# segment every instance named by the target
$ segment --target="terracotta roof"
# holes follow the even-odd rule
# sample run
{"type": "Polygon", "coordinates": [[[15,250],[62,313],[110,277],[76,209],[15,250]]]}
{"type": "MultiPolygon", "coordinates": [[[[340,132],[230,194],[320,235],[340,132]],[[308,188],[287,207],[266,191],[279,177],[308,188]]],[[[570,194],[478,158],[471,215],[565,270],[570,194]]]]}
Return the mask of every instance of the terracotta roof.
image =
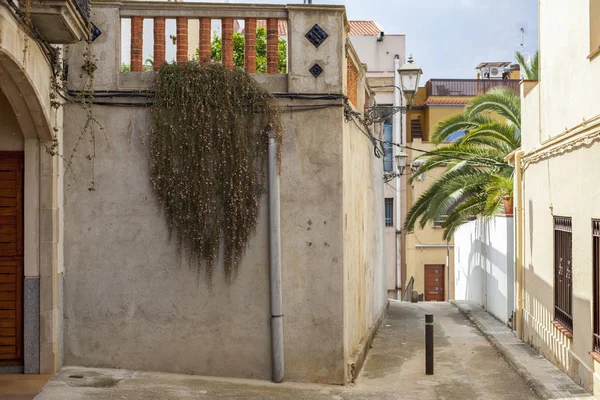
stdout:
{"type": "MultiPolygon", "coordinates": [[[[288,21],[279,19],[278,22],[278,30],[279,36],[286,36],[287,34],[287,22],[288,21]]],[[[266,24],[266,20],[257,20],[257,28],[261,27],[266,29],[267,25],[266,24]]],[[[242,35],[243,34],[245,30],[243,28],[241,31],[242,35]]]]}
{"type": "Polygon", "coordinates": [[[420,107],[432,105],[466,105],[471,99],[456,98],[444,97],[442,98],[429,98],[419,104],[415,104],[416,107],[420,107]]]}
{"type": "Polygon", "coordinates": [[[363,36],[377,36],[380,32],[384,31],[376,22],[372,21],[363,21],[351,20],[347,22],[349,22],[350,30],[350,35],[363,36]]]}

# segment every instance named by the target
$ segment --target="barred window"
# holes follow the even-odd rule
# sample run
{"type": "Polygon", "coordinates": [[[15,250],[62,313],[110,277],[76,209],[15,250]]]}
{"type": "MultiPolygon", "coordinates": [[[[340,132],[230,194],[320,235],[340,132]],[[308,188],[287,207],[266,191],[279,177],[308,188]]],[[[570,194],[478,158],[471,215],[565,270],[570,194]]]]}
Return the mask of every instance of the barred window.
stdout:
{"type": "Polygon", "coordinates": [[[554,298],[555,302],[554,313],[554,319],[570,332],[573,333],[572,298],[572,221],[570,217],[554,217],[554,298]]]}
{"type": "Polygon", "coordinates": [[[593,344],[594,351],[600,353],[600,220],[593,220],[592,223],[593,259],[593,277],[594,299],[594,321],[593,344]]]}
{"type": "Polygon", "coordinates": [[[393,226],[393,198],[385,198],[385,225],[388,226],[393,226]]]}

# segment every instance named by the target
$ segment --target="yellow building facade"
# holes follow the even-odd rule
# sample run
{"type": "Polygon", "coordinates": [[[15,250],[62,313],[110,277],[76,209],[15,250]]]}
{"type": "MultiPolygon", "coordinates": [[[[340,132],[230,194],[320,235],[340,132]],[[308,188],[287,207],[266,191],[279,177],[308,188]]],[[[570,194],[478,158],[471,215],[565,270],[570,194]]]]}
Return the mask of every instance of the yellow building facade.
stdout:
{"type": "MultiPolygon", "coordinates": [[[[407,114],[407,152],[408,158],[406,176],[406,210],[409,210],[418,199],[445,170],[442,166],[414,178],[412,183],[408,183],[419,162],[418,158],[436,146],[429,140],[439,123],[463,112],[466,104],[476,96],[482,94],[495,87],[506,87],[518,92],[520,80],[512,78],[519,76],[519,68],[513,64],[510,68],[510,79],[433,79],[427,82],[425,87],[420,88],[413,105],[407,114]]],[[[425,301],[446,301],[454,299],[454,246],[452,238],[448,241],[443,240],[443,231],[440,220],[436,225],[430,223],[422,229],[417,226],[413,232],[403,232],[402,258],[405,262],[402,275],[405,291],[412,282],[412,290],[419,292],[419,299],[425,301]]],[[[510,63],[481,63],[485,65],[510,65],[510,63]]],[[[409,298],[409,293],[405,293],[405,299],[409,298]]],[[[478,73],[478,78],[483,74],[478,73]]]]}

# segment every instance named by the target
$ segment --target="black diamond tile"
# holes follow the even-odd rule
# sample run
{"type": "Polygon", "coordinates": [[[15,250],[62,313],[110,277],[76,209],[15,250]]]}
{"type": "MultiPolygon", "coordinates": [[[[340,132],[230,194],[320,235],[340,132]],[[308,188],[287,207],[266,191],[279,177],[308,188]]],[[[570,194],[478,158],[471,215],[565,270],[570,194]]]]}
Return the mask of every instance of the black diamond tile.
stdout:
{"type": "Polygon", "coordinates": [[[328,34],[317,24],[315,24],[307,33],[305,36],[317,49],[328,37],[328,34]]]}
{"type": "Polygon", "coordinates": [[[314,64],[309,70],[314,77],[317,78],[318,78],[323,71],[322,67],[318,64],[314,64]]]}
{"type": "Polygon", "coordinates": [[[95,24],[91,23],[91,31],[90,33],[92,42],[96,40],[98,36],[100,36],[102,32],[101,31],[95,24]]]}

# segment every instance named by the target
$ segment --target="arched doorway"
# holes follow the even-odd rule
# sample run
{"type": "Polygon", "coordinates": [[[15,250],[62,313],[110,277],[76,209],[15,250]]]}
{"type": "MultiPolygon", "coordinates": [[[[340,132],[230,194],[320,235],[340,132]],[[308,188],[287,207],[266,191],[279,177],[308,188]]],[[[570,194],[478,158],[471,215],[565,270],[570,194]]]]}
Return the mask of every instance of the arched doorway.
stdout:
{"type": "MultiPolygon", "coordinates": [[[[0,216],[3,211],[13,216],[4,229],[6,235],[0,237],[0,262],[0,267],[6,267],[0,275],[0,372],[15,372],[53,374],[60,366],[62,321],[61,298],[61,245],[62,212],[60,204],[62,186],[59,172],[62,167],[59,159],[48,154],[44,149],[52,144],[53,124],[59,127],[62,121],[62,110],[54,111],[50,105],[50,80],[52,70],[46,57],[38,46],[29,45],[26,61],[23,57],[24,43],[20,40],[0,42],[0,153],[0,170],[7,171],[0,179],[0,185],[13,192],[0,197],[6,207],[0,206],[0,216]],[[4,264],[10,256],[14,264],[4,264]],[[9,222],[15,226],[15,230],[7,228],[9,222]],[[11,167],[9,159],[17,160],[11,167]]],[[[6,22],[6,28],[16,28],[0,9],[0,22],[6,22]]],[[[13,37],[22,38],[23,32],[15,32],[13,37]]]]}

